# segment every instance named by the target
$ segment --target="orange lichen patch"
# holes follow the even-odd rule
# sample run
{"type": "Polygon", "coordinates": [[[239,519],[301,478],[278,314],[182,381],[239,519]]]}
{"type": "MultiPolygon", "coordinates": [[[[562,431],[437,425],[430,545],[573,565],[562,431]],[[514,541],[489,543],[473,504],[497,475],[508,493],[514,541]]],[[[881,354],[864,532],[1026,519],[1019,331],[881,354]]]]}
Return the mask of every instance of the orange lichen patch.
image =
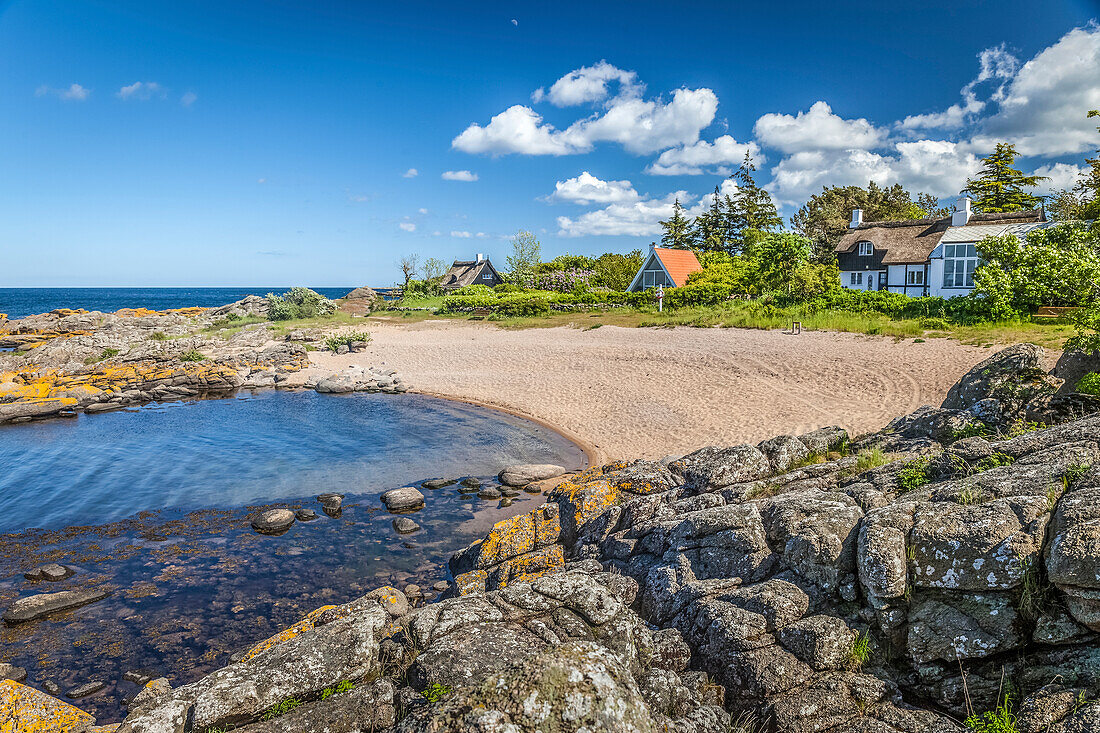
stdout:
{"type": "Polygon", "coordinates": [[[494,590],[503,588],[512,583],[536,578],[553,569],[562,567],[565,563],[564,550],[562,545],[555,544],[508,560],[490,571],[486,583],[487,590],[494,590]]]}
{"type": "Polygon", "coordinates": [[[276,645],[290,640],[314,628],[316,619],[324,612],[337,607],[332,605],[326,605],[312,611],[302,620],[290,627],[255,645],[242,657],[240,661],[247,661],[276,645]]]}
{"type": "Polygon", "coordinates": [[[563,518],[567,518],[575,529],[620,501],[620,495],[618,489],[607,481],[599,478],[603,473],[602,469],[594,469],[585,472],[574,479],[564,482],[552,491],[548,498],[557,502],[562,511],[563,518]]]}
{"type": "Polygon", "coordinates": [[[0,733],[68,733],[85,729],[95,723],[95,718],[86,712],[42,692],[9,680],[5,680],[0,683],[0,733]]]}
{"type": "Polygon", "coordinates": [[[29,369],[18,372],[5,372],[0,375],[0,394],[20,401],[58,397],[72,400],[71,404],[82,403],[94,400],[103,392],[122,392],[138,389],[146,389],[171,380],[180,379],[192,386],[211,385],[218,389],[234,384],[238,373],[234,367],[214,362],[185,362],[174,366],[152,361],[142,361],[116,365],[108,365],[83,374],[65,374],[55,369],[40,373],[29,369]]]}
{"type": "Polygon", "coordinates": [[[485,591],[488,577],[488,572],[485,570],[475,570],[461,574],[455,577],[455,581],[459,595],[466,595],[485,591]]]}
{"type": "Polygon", "coordinates": [[[545,504],[528,513],[498,522],[480,544],[475,567],[485,568],[557,541],[560,534],[559,511],[557,505],[545,504]]]}
{"type": "Polygon", "coordinates": [[[135,318],[151,316],[176,315],[180,315],[186,317],[196,317],[204,314],[210,308],[200,307],[187,307],[157,311],[141,307],[142,308],[123,308],[114,313],[121,318],[135,318]]]}

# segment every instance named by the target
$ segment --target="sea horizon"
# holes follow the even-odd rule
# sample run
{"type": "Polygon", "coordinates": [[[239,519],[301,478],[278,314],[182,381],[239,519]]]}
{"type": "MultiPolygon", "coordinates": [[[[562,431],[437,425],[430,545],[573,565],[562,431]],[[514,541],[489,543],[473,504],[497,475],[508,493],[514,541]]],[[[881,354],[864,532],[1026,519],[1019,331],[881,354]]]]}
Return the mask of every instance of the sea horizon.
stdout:
{"type": "MultiPolygon", "coordinates": [[[[216,307],[239,300],[249,295],[263,296],[270,292],[283,293],[293,286],[282,286],[160,286],[142,287],[120,286],[98,287],[26,287],[0,288],[0,311],[12,320],[61,308],[80,309],[111,312],[124,308],[148,308],[152,310],[164,310],[186,307],[216,307]]],[[[335,299],[347,294],[357,286],[309,287],[328,298],[335,299]]],[[[378,286],[375,290],[387,291],[393,286],[378,286]]]]}

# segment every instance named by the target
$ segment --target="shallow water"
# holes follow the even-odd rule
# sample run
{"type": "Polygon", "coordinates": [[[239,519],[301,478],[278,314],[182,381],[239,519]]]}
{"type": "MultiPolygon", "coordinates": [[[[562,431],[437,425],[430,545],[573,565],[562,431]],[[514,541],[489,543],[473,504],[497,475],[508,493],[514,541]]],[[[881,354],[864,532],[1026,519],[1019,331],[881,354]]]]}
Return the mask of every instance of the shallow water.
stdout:
{"type": "Polygon", "coordinates": [[[475,406],[417,395],[323,395],[310,391],[263,391],[226,399],[166,403],[110,413],[0,427],[0,532],[112,522],[140,511],[168,508],[196,509],[238,506],[306,497],[329,491],[351,494],[368,494],[433,477],[495,474],[506,465],[516,463],[558,463],[573,468],[584,461],[581,451],[557,433],[525,420],[475,406]]]}
{"type": "Polygon", "coordinates": [[[398,535],[377,496],[384,490],[434,477],[493,476],[505,463],[554,461],[572,467],[584,460],[580,451],[555,433],[523,420],[476,407],[412,395],[319,395],[309,392],[266,392],[251,396],[150,408],[0,428],[2,517],[10,534],[0,535],[0,609],[23,595],[86,587],[106,587],[112,594],[105,600],[29,623],[0,627],[0,659],[27,668],[30,686],[53,680],[65,691],[92,679],[108,683],[103,692],[72,702],[110,723],[126,715],[121,701],[138,687],[122,679],[125,672],[138,669],[183,685],[227,663],[231,655],[289,626],[318,606],[350,601],[377,586],[419,583],[430,599],[432,582],[447,578],[446,561],[454,551],[482,536],[494,522],[534,508],[543,498],[524,493],[510,506],[459,492],[456,486],[427,491],[425,508],[410,515],[423,528],[410,535],[398,535]],[[320,516],[277,537],[259,535],[250,528],[250,517],[271,505],[311,508],[320,516]],[[57,583],[26,581],[21,574],[45,562],[60,562],[76,570],[74,577],[57,583]],[[327,490],[347,494],[339,517],[326,516],[314,496],[327,490]],[[54,528],[18,531],[17,515],[54,528]],[[87,526],[56,528],[76,521],[87,526]]]}

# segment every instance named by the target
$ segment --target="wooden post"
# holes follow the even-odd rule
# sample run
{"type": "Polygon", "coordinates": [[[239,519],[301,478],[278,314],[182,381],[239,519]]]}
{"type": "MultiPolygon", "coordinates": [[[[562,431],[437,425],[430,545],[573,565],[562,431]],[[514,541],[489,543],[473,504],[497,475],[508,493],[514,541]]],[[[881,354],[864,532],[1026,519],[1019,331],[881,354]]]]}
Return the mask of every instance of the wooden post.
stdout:
{"type": "Polygon", "coordinates": [[[801,321],[793,321],[791,330],[792,334],[797,335],[801,335],[802,325],[801,321]]]}

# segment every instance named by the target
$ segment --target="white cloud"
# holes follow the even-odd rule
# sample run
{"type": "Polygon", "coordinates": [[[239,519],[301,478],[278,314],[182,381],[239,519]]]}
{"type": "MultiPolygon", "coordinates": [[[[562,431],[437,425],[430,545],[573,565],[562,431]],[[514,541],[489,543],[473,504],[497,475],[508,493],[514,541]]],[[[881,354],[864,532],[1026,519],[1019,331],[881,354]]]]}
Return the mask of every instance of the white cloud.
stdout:
{"type": "Polygon", "coordinates": [[[398,225],[400,229],[406,232],[415,232],[417,227],[415,223],[411,222],[402,222],[398,225]]]}
{"type": "Polygon", "coordinates": [[[813,104],[807,112],[800,112],[795,116],[777,113],[769,113],[759,117],[753,129],[759,143],[786,153],[795,153],[817,150],[842,150],[874,148],[882,143],[886,136],[886,132],[877,128],[866,119],[844,119],[833,113],[827,102],[819,101],[813,104]]]}
{"type": "Polygon", "coordinates": [[[646,199],[625,203],[614,203],[602,209],[587,212],[576,218],[561,216],[557,218],[558,236],[569,237],[592,236],[624,236],[655,237],[661,233],[660,221],[668,219],[673,213],[674,202],[678,199],[685,208],[685,216],[696,216],[711,204],[713,194],[704,197],[691,206],[696,197],[684,191],[677,191],[659,199],[646,199]]]}
{"type": "Polygon", "coordinates": [[[574,70],[557,80],[546,94],[541,87],[531,96],[536,103],[546,98],[555,106],[564,107],[603,101],[609,97],[609,83],[616,81],[619,85],[619,96],[628,97],[638,97],[645,87],[638,82],[636,72],[623,70],[611,65],[606,60],[602,60],[595,65],[574,70]]]}
{"type": "Polygon", "coordinates": [[[1005,44],[986,49],[977,55],[979,62],[979,74],[961,90],[962,103],[951,105],[946,111],[908,116],[898,125],[904,130],[932,129],[956,129],[961,127],[975,115],[981,112],[987,106],[987,100],[979,99],[976,89],[987,82],[996,81],[1001,83],[988,95],[991,100],[1001,100],[1004,95],[1005,83],[1015,74],[1019,67],[1019,60],[1006,50],[1005,44]]]}
{"type": "Polygon", "coordinates": [[[967,145],[943,140],[922,140],[896,143],[890,152],[879,153],[869,150],[854,149],[837,151],[817,150],[799,152],[785,158],[772,169],[773,181],[767,186],[782,203],[798,205],[825,186],[866,185],[871,181],[884,186],[900,183],[912,192],[925,192],[940,196],[956,196],[968,177],[977,171],[980,162],[967,145]]]}
{"type": "Polygon", "coordinates": [[[641,97],[643,86],[636,79],[636,73],[621,70],[604,62],[579,69],[558,80],[548,93],[540,89],[532,97],[537,102],[547,99],[560,106],[604,102],[601,110],[574,122],[561,131],[545,121],[532,107],[517,104],[493,117],[487,125],[472,124],[452,140],[452,147],[468,153],[489,154],[560,155],[589,152],[596,142],[616,142],[632,153],[650,153],[676,146],[694,144],[699,138],[700,132],[713,121],[718,105],[717,96],[708,88],[675,90],[669,102],[659,98],[647,100],[641,97]],[[619,93],[609,99],[609,82],[619,82],[619,93]]]}
{"type": "Polygon", "coordinates": [[[548,200],[563,201],[581,204],[603,204],[635,201],[641,198],[629,180],[614,181],[604,181],[584,170],[579,176],[555,183],[555,192],[549,196],[548,200]]]}
{"type": "Polygon", "coordinates": [[[478,175],[467,170],[459,170],[457,171],[444,171],[441,176],[442,180],[467,182],[474,182],[478,180],[478,175]]]}
{"type": "Polygon", "coordinates": [[[86,88],[79,84],[73,83],[68,88],[62,89],[56,89],[43,85],[37,88],[35,94],[37,96],[55,96],[64,101],[84,101],[91,95],[91,90],[86,88]]]}
{"type": "Polygon", "coordinates": [[[1074,29],[1023,65],[1004,89],[997,112],[982,122],[974,143],[990,149],[997,140],[1015,143],[1021,155],[1050,157],[1085,152],[1096,148],[1096,121],[1085,118],[1087,110],[1100,108],[1100,26],[1091,23],[1088,27],[1074,29]]]}
{"type": "Polygon", "coordinates": [[[415,178],[418,174],[418,170],[415,168],[409,168],[403,175],[404,178],[415,178]]]}
{"type": "Polygon", "coordinates": [[[732,167],[741,164],[747,151],[759,163],[765,160],[756,142],[739,143],[731,135],[724,135],[717,138],[711,143],[701,140],[691,145],[686,145],[664,151],[644,172],[654,175],[699,175],[704,173],[720,175],[728,175],[732,167]]]}
{"type": "Polygon", "coordinates": [[[467,231],[459,231],[453,230],[449,233],[451,237],[460,238],[468,238],[472,237],[471,232],[467,231]]]}
{"type": "Polygon", "coordinates": [[[512,20],[511,18],[511,24],[512,22],[513,26],[518,26],[518,20],[513,18],[512,20]]]}
{"type": "Polygon", "coordinates": [[[468,153],[500,155],[514,153],[529,155],[562,155],[587,150],[568,141],[564,133],[556,130],[550,125],[542,124],[542,117],[531,108],[521,105],[515,105],[493,117],[485,128],[474,123],[452,140],[452,148],[468,153]]]}
{"type": "Polygon", "coordinates": [[[147,100],[156,96],[162,98],[166,95],[162,86],[156,82],[143,82],[139,81],[132,84],[121,87],[116,96],[124,100],[134,99],[139,100],[147,100]]]}
{"type": "Polygon", "coordinates": [[[197,100],[198,96],[194,92],[188,91],[182,95],[180,100],[180,104],[185,107],[189,107],[197,100]]]}
{"type": "Polygon", "coordinates": [[[1048,194],[1060,190],[1071,189],[1088,169],[1084,167],[1065,163],[1055,163],[1042,166],[1034,170],[1033,174],[1047,178],[1050,180],[1041,181],[1037,187],[1041,193],[1048,194]]]}
{"type": "Polygon", "coordinates": [[[422,207],[418,209],[418,213],[422,215],[424,215],[428,214],[428,209],[423,207],[422,207]]]}

